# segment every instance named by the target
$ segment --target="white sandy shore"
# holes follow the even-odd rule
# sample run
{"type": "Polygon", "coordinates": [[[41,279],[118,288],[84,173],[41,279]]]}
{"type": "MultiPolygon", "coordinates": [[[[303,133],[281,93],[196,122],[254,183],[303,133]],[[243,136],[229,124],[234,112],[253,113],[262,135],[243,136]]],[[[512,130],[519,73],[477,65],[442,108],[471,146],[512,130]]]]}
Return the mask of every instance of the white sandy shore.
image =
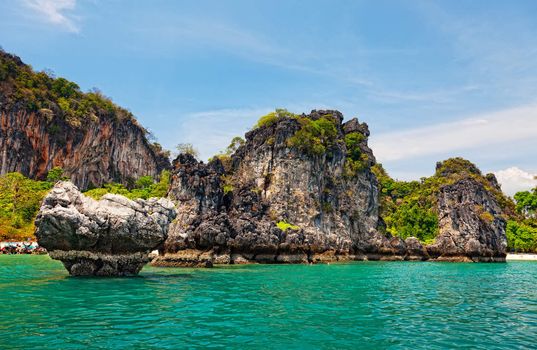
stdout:
{"type": "Polygon", "coordinates": [[[522,254],[507,254],[506,259],[506,261],[537,261],[537,254],[524,254],[520,253],[522,254]]]}

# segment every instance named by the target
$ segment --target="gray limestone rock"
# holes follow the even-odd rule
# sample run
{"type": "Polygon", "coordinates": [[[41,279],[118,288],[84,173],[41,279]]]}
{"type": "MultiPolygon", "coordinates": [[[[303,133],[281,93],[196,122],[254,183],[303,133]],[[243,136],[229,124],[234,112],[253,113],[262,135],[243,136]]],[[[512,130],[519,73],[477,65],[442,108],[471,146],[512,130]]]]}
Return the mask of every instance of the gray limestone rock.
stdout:
{"type": "Polygon", "coordinates": [[[58,182],[44,200],[36,220],[36,235],[39,245],[46,248],[52,258],[61,260],[71,275],[90,275],[111,276],[136,275],[149,260],[148,254],[162,244],[167,237],[168,227],[177,214],[172,202],[167,199],[152,198],[147,200],[131,200],[119,195],[107,194],[98,201],[85,196],[71,182],[58,182]]]}

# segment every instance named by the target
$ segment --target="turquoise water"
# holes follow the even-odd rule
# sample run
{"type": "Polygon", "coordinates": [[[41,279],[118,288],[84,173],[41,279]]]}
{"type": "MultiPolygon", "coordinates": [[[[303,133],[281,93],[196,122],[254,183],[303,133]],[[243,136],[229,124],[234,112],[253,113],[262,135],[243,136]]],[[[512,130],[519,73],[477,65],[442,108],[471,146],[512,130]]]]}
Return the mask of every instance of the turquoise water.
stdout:
{"type": "Polygon", "coordinates": [[[44,256],[0,256],[0,348],[13,349],[45,348],[54,349],[117,348],[247,348],[251,349],[368,348],[403,348],[442,349],[455,347],[472,349],[533,348],[537,347],[537,262],[514,262],[503,264],[469,264],[402,262],[367,262],[325,265],[255,265],[208,269],[175,269],[145,267],[140,276],[133,278],[69,278],[61,264],[44,256]]]}

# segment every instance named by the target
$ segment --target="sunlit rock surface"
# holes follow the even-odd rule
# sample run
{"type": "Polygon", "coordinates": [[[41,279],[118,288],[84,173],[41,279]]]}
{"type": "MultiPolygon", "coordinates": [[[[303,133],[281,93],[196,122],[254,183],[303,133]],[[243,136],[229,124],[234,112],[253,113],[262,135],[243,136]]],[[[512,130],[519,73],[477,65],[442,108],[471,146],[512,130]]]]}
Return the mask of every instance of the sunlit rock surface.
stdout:
{"type": "Polygon", "coordinates": [[[163,243],[167,237],[168,227],[177,214],[172,202],[166,199],[130,200],[122,196],[107,194],[98,201],[85,196],[71,182],[59,182],[45,198],[36,220],[36,236],[39,244],[47,249],[51,257],[62,262],[71,275],[123,276],[137,274],[149,260],[149,253],[163,243]]]}

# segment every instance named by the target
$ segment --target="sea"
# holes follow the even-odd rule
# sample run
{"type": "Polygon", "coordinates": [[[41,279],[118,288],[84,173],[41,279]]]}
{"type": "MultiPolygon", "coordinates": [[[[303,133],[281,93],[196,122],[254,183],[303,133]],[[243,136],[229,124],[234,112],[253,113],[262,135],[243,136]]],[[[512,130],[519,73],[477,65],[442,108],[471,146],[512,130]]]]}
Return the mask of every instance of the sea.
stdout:
{"type": "Polygon", "coordinates": [[[60,262],[52,260],[47,255],[0,255],[0,349],[533,349],[537,348],[537,262],[476,263],[404,262],[361,262],[309,265],[243,265],[201,269],[144,267],[139,276],[127,278],[102,278],[70,277],[60,262]]]}

